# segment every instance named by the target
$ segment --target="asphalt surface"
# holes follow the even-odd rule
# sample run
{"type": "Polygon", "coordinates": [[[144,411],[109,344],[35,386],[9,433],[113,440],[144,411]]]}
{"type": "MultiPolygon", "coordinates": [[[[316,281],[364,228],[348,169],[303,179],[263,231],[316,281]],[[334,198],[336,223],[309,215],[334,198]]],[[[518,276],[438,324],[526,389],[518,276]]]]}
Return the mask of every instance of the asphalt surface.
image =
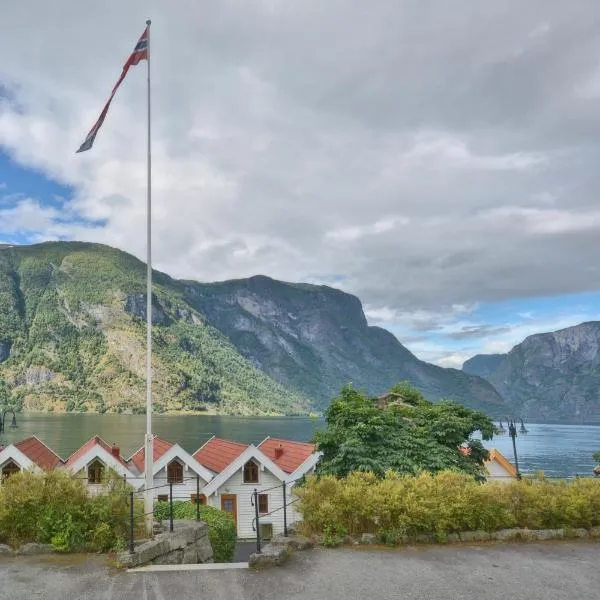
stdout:
{"type": "Polygon", "coordinates": [[[111,568],[102,557],[28,557],[1,559],[0,564],[0,599],[5,600],[171,600],[203,598],[214,600],[390,600],[506,600],[598,600],[600,596],[600,544],[588,542],[570,543],[550,543],[477,546],[446,546],[410,548],[397,550],[347,549],[325,550],[321,549],[295,554],[286,566],[258,572],[248,570],[153,573],[125,573],[111,568]]]}

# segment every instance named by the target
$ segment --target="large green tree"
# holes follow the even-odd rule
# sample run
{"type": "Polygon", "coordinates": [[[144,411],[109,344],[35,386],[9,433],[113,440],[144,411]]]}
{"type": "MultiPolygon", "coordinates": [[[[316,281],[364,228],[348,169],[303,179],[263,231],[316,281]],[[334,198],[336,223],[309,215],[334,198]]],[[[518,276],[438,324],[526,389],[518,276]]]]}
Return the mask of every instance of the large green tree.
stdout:
{"type": "Polygon", "coordinates": [[[381,476],[389,469],[406,474],[413,474],[423,471],[435,472],[447,469],[457,469],[477,476],[483,473],[482,465],[487,453],[481,441],[472,437],[479,430],[483,439],[488,440],[493,437],[494,424],[484,413],[467,408],[452,401],[443,400],[435,404],[426,400],[421,393],[409,384],[403,382],[393,387],[383,405],[349,385],[342,389],[339,397],[334,400],[326,412],[327,429],[316,434],[315,440],[323,456],[319,466],[319,473],[343,477],[354,471],[369,471],[381,476]],[[468,448],[467,452],[459,450],[460,446],[468,448]]]}

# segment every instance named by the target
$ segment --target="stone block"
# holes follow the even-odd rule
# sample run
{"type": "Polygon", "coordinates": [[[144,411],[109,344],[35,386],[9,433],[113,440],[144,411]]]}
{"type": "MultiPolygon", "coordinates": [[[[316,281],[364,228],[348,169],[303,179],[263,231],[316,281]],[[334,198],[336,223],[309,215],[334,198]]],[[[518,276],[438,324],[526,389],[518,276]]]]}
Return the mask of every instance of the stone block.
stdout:
{"type": "Polygon", "coordinates": [[[273,566],[278,566],[284,563],[289,558],[289,551],[285,546],[269,544],[263,548],[261,553],[254,553],[249,556],[249,566],[253,568],[261,568],[273,566]]]}
{"type": "Polygon", "coordinates": [[[26,543],[19,547],[16,553],[20,555],[29,555],[50,554],[55,552],[54,548],[51,544],[31,543],[26,543]]]}
{"type": "Polygon", "coordinates": [[[456,543],[461,541],[460,539],[460,535],[457,533],[448,533],[446,537],[446,541],[449,543],[456,543]]]}
{"type": "Polygon", "coordinates": [[[0,555],[10,555],[14,554],[13,550],[7,545],[5,544],[0,544],[0,555]]]}
{"type": "Polygon", "coordinates": [[[590,537],[593,538],[600,538],[600,527],[592,527],[589,532],[590,537]]]}
{"type": "Polygon", "coordinates": [[[494,532],[491,533],[491,539],[498,541],[509,541],[513,540],[520,539],[521,535],[521,529],[511,528],[513,529],[505,529],[494,532]]]}
{"type": "Polygon", "coordinates": [[[467,531],[459,533],[459,537],[462,542],[478,542],[487,541],[492,539],[490,533],[482,530],[477,530],[473,531],[467,531]]]}
{"type": "Polygon", "coordinates": [[[190,546],[183,550],[182,564],[198,564],[198,554],[197,550],[195,546],[190,546]]]}
{"type": "Polygon", "coordinates": [[[376,540],[376,534],[370,533],[363,533],[360,540],[361,544],[374,544],[376,540]]]}
{"type": "Polygon", "coordinates": [[[198,557],[198,562],[201,563],[212,562],[213,556],[213,552],[212,547],[209,540],[207,536],[196,541],[195,546],[198,557]]]}
{"type": "Polygon", "coordinates": [[[523,530],[522,535],[526,532],[527,537],[524,539],[530,539],[538,541],[550,540],[555,539],[560,539],[564,537],[564,529],[545,529],[543,530],[523,530]]]}
{"type": "MultiPolygon", "coordinates": [[[[275,535],[270,543],[273,545],[282,545],[296,551],[301,551],[313,548],[314,542],[310,539],[304,536],[298,535],[288,535],[288,537],[281,535],[275,535]]],[[[353,545],[356,541],[351,537],[349,543],[353,545]]]]}
{"type": "Polygon", "coordinates": [[[212,562],[212,549],[208,537],[208,526],[202,522],[174,521],[174,531],[157,535],[154,540],[148,541],[136,547],[133,554],[126,552],[119,554],[117,558],[119,564],[124,567],[134,567],[150,563],[155,564],[180,564],[183,560],[195,562],[212,562]]]}
{"type": "Polygon", "coordinates": [[[184,553],[184,549],[178,549],[157,557],[153,560],[151,562],[156,565],[171,565],[182,564],[184,553]]]}

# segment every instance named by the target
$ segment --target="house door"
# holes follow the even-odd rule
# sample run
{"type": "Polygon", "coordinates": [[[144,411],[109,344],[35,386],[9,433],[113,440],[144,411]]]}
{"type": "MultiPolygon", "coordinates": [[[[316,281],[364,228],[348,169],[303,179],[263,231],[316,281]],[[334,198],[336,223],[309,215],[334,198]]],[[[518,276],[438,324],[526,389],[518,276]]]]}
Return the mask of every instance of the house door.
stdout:
{"type": "Polygon", "coordinates": [[[237,496],[233,494],[221,494],[221,509],[232,516],[236,524],[237,529],[237,496]]]}

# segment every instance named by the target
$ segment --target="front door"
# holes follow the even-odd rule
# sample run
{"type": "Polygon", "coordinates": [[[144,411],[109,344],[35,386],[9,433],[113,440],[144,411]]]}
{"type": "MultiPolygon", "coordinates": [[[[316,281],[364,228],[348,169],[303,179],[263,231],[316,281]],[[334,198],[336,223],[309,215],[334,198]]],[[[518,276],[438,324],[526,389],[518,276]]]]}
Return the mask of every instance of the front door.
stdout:
{"type": "Polygon", "coordinates": [[[221,494],[221,509],[232,516],[236,524],[237,529],[237,496],[233,494],[221,494]]]}

